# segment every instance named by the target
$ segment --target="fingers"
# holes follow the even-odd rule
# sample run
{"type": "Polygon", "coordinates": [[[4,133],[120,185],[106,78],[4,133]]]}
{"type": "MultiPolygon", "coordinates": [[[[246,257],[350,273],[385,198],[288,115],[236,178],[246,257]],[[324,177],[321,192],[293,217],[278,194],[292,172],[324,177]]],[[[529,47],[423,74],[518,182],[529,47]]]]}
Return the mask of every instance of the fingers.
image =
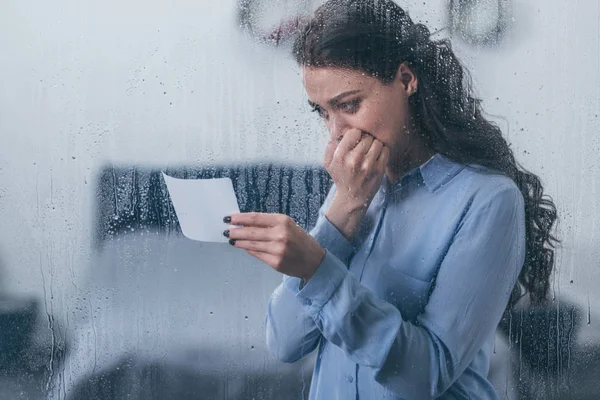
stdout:
{"type": "Polygon", "coordinates": [[[268,213],[249,212],[247,213],[239,213],[230,215],[231,221],[227,223],[234,225],[240,225],[246,227],[252,226],[257,227],[270,227],[289,222],[290,217],[284,214],[268,213]]]}
{"type": "Polygon", "coordinates": [[[325,151],[323,164],[326,169],[328,168],[331,163],[333,159],[334,154],[337,147],[336,143],[332,141],[329,141],[326,147],[325,151]]]}
{"type": "Polygon", "coordinates": [[[362,132],[360,142],[351,150],[348,156],[356,160],[361,160],[368,152],[374,142],[376,141],[374,137],[368,133],[362,132]]]}
{"type": "Polygon", "coordinates": [[[227,237],[237,241],[241,240],[262,241],[267,241],[275,239],[275,232],[273,232],[274,228],[267,228],[263,227],[259,228],[251,227],[243,227],[241,228],[234,228],[228,229],[228,233],[227,237]]]}
{"type": "MultiPolygon", "coordinates": [[[[372,170],[379,172],[382,163],[384,167],[387,165],[387,157],[384,162],[380,160],[381,156],[385,150],[386,156],[389,156],[389,151],[383,143],[368,133],[363,132],[360,141],[355,147],[351,149],[349,153],[345,155],[345,164],[357,169],[360,169],[368,171],[372,170]]],[[[348,139],[350,142],[352,139],[348,139]]]]}
{"type": "Polygon", "coordinates": [[[298,228],[294,220],[288,216],[283,214],[248,213],[232,214],[232,219],[231,224],[244,226],[240,228],[230,228],[227,233],[227,237],[231,240],[230,243],[239,248],[271,254],[278,254],[283,252],[286,246],[290,244],[293,240],[293,236],[298,233],[298,228]]]}
{"type": "Polygon", "coordinates": [[[362,131],[355,129],[349,129],[344,135],[336,150],[334,155],[341,155],[342,157],[349,153],[359,142],[362,136],[362,131]]]}
{"type": "Polygon", "coordinates": [[[380,162],[385,166],[383,167],[387,166],[387,164],[390,158],[390,151],[389,147],[385,146],[383,146],[383,148],[381,152],[380,153],[378,160],[380,162]]]}
{"type": "Polygon", "coordinates": [[[285,249],[285,245],[279,242],[261,241],[244,240],[240,240],[235,242],[233,246],[247,251],[251,251],[269,254],[270,255],[280,255],[284,253],[285,249]]]}
{"type": "Polygon", "coordinates": [[[390,155],[390,151],[388,147],[387,146],[383,146],[383,148],[380,153],[379,157],[376,162],[377,168],[377,169],[379,173],[384,172],[388,164],[390,155]]]}
{"type": "Polygon", "coordinates": [[[266,241],[287,243],[292,240],[293,231],[286,224],[273,227],[249,227],[231,228],[227,230],[227,238],[238,241],[242,240],[253,241],[266,241]]]}
{"type": "Polygon", "coordinates": [[[373,144],[378,141],[375,137],[368,133],[357,129],[350,129],[343,137],[334,154],[333,158],[337,158],[340,162],[342,158],[345,164],[358,168],[365,164],[363,162],[364,157],[368,154],[373,144]],[[360,132],[360,138],[358,136],[360,132]]]}
{"type": "Polygon", "coordinates": [[[382,142],[378,140],[374,140],[368,151],[365,155],[363,159],[363,167],[369,167],[376,166],[384,148],[385,147],[382,142]]]}

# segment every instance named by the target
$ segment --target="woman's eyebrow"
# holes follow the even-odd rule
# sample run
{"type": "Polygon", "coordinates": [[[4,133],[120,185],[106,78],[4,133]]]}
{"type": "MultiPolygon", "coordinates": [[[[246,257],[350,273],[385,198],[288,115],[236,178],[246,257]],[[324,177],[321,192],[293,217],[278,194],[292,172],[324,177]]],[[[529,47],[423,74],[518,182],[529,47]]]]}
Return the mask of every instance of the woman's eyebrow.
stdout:
{"type": "Polygon", "coordinates": [[[344,98],[350,95],[355,94],[360,92],[360,90],[352,90],[340,94],[329,100],[328,102],[331,106],[335,106],[338,103],[344,98]]]}
{"type": "MultiPolygon", "coordinates": [[[[329,106],[334,106],[338,103],[344,98],[350,95],[355,94],[360,92],[360,90],[353,90],[345,92],[344,92],[336,96],[328,101],[329,106]]],[[[309,100],[308,99],[308,104],[312,107],[314,108],[318,106],[318,104],[309,100]]]]}

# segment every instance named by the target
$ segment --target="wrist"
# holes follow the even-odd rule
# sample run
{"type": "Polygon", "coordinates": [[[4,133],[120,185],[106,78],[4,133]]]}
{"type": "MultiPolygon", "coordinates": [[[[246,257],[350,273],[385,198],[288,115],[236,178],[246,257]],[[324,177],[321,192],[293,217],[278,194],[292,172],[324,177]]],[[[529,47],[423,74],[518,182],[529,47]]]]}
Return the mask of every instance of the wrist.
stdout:
{"type": "Polygon", "coordinates": [[[310,280],[322,262],[326,254],[326,250],[319,246],[319,250],[314,258],[308,263],[310,267],[306,274],[300,278],[303,282],[303,287],[310,280]]]}
{"type": "Polygon", "coordinates": [[[345,214],[349,216],[360,215],[368,210],[368,205],[363,202],[352,199],[347,196],[340,195],[339,192],[336,192],[330,204],[330,210],[333,209],[337,210],[341,213],[345,214]]]}
{"type": "Polygon", "coordinates": [[[351,242],[355,234],[359,227],[368,207],[349,202],[342,198],[335,198],[335,195],[326,214],[326,219],[338,229],[347,240],[351,242]]]}

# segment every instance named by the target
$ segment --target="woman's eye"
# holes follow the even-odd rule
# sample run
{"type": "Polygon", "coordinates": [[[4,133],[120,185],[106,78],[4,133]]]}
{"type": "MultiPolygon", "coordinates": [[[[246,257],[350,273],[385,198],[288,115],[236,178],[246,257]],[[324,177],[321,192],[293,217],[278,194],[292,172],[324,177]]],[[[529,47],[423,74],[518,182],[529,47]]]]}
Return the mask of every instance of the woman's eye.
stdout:
{"type": "Polygon", "coordinates": [[[326,118],[326,114],[325,110],[318,106],[314,106],[316,107],[313,107],[312,112],[317,112],[320,118],[326,118]]]}
{"type": "Polygon", "coordinates": [[[357,112],[360,104],[360,101],[361,100],[357,99],[355,100],[339,104],[339,108],[343,111],[349,113],[353,113],[357,112]]]}

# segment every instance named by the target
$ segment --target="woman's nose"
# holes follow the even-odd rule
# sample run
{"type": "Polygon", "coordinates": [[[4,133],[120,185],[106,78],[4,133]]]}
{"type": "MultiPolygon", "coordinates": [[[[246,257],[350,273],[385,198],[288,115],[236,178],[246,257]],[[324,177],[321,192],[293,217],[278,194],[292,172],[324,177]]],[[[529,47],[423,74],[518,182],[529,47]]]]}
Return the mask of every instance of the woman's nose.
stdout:
{"type": "Polygon", "coordinates": [[[343,136],[344,132],[348,129],[347,124],[344,123],[341,119],[337,118],[330,118],[327,125],[330,135],[331,140],[336,141],[339,137],[343,136]]]}

